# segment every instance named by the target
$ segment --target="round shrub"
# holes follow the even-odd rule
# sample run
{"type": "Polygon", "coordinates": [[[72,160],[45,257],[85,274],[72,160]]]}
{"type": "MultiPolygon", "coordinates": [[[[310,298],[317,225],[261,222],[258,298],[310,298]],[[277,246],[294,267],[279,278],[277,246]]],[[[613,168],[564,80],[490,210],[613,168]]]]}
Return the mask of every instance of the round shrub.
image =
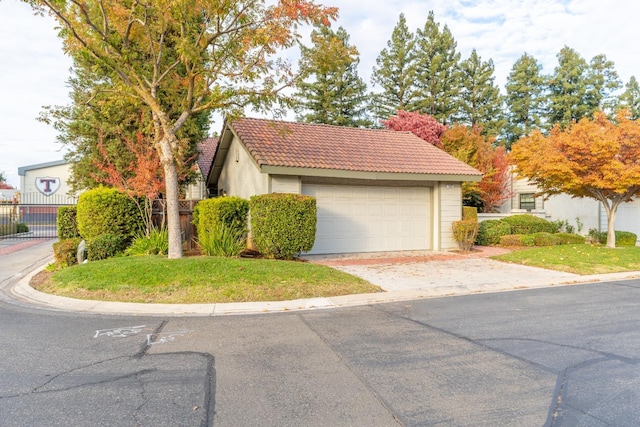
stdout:
{"type": "Polygon", "coordinates": [[[77,206],[77,223],[80,234],[87,242],[95,240],[99,236],[107,234],[118,236],[125,247],[129,244],[140,230],[144,230],[144,224],[142,216],[136,204],[131,198],[115,189],[101,187],[84,192],[79,198],[77,206]]]}
{"type": "Polygon", "coordinates": [[[57,213],[57,227],[58,237],[61,239],[80,237],[80,233],[78,229],[77,220],[77,206],[63,206],[58,208],[57,213]]]}
{"type": "Polygon", "coordinates": [[[263,255],[275,258],[290,259],[302,252],[306,252],[311,250],[315,242],[317,215],[316,201],[313,197],[295,194],[275,193],[250,197],[251,225],[254,244],[263,255]]]}
{"type": "Polygon", "coordinates": [[[499,220],[485,220],[479,224],[479,227],[476,242],[478,245],[485,246],[496,245],[500,243],[500,237],[507,235],[512,234],[510,225],[499,220]]]}
{"type": "Polygon", "coordinates": [[[95,261],[107,259],[123,252],[126,246],[123,241],[122,236],[110,234],[104,234],[87,241],[87,259],[90,261],[95,261]]]}

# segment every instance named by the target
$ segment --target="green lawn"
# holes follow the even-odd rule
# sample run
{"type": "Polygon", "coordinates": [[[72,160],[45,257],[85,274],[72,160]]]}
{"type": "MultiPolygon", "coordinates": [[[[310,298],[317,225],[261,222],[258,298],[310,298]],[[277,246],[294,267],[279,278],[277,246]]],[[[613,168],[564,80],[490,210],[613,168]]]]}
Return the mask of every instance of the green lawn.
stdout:
{"type": "Polygon", "coordinates": [[[619,247],[614,249],[586,244],[579,244],[575,245],[563,245],[519,250],[506,254],[492,257],[497,260],[585,275],[634,271],[640,271],[640,247],[619,247]]]}
{"type": "Polygon", "coordinates": [[[57,295],[86,299],[153,303],[213,303],[255,301],[273,301],[315,297],[325,297],[350,294],[378,292],[383,290],[361,279],[327,267],[304,262],[256,259],[205,257],[188,257],[174,260],[153,256],[137,256],[133,257],[118,257],[71,267],[56,271],[35,286],[38,290],[57,295]]]}

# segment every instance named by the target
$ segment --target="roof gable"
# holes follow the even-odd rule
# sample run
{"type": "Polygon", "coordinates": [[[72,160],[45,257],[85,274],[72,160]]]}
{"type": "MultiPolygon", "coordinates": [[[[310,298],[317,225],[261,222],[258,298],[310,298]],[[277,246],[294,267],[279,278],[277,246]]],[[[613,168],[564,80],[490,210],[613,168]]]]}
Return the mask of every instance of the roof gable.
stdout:
{"type": "Polygon", "coordinates": [[[357,128],[318,124],[299,123],[249,118],[239,118],[225,124],[213,163],[217,171],[225,160],[217,157],[225,156],[227,151],[219,148],[229,142],[230,131],[237,136],[247,149],[260,169],[266,169],[276,167],[281,170],[288,168],[294,169],[361,172],[365,173],[409,175],[415,176],[428,175],[437,180],[437,175],[456,176],[463,180],[478,181],[483,174],[479,171],[409,132],[401,132],[389,130],[357,128]]]}

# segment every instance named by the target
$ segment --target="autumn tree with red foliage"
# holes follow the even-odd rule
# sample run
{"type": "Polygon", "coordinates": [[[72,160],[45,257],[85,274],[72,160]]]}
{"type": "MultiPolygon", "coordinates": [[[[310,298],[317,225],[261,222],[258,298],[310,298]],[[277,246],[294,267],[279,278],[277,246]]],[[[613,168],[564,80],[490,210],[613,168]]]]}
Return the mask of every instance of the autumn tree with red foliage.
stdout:
{"type": "Polygon", "coordinates": [[[442,136],[443,149],[454,157],[483,172],[483,179],[479,182],[463,182],[463,199],[467,205],[476,206],[484,212],[495,212],[499,206],[511,197],[511,192],[509,186],[509,165],[505,147],[494,147],[493,139],[483,135],[479,127],[469,127],[461,125],[454,125],[446,130],[442,136]]]}
{"type": "Polygon", "coordinates": [[[136,202],[144,220],[147,234],[148,236],[152,228],[152,203],[165,188],[160,161],[156,154],[154,146],[144,139],[143,134],[138,132],[135,142],[123,137],[124,143],[129,151],[134,155],[134,160],[124,168],[118,167],[108,153],[100,132],[97,148],[101,156],[100,160],[93,160],[93,164],[100,173],[93,173],[92,177],[97,181],[117,189],[128,195],[136,202]]]}
{"type": "Polygon", "coordinates": [[[409,131],[420,138],[439,148],[443,148],[441,137],[447,128],[446,126],[440,123],[430,115],[417,112],[410,112],[399,110],[396,115],[391,117],[387,120],[380,121],[388,129],[398,131],[409,131]]]}

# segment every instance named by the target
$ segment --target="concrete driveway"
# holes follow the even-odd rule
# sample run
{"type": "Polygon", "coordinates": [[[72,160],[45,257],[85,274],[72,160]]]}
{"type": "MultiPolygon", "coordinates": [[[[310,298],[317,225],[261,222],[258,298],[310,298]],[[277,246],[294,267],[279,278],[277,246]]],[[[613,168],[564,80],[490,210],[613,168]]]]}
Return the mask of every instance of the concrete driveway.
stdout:
{"type": "Polygon", "coordinates": [[[509,249],[490,247],[477,247],[470,253],[466,254],[451,252],[407,252],[318,256],[306,257],[310,262],[327,265],[365,279],[389,292],[417,292],[427,296],[440,296],[459,295],[484,292],[491,292],[565,285],[612,279],[631,278],[636,277],[638,273],[624,273],[613,275],[582,276],[575,274],[502,262],[490,259],[491,256],[509,252],[509,249]]]}

